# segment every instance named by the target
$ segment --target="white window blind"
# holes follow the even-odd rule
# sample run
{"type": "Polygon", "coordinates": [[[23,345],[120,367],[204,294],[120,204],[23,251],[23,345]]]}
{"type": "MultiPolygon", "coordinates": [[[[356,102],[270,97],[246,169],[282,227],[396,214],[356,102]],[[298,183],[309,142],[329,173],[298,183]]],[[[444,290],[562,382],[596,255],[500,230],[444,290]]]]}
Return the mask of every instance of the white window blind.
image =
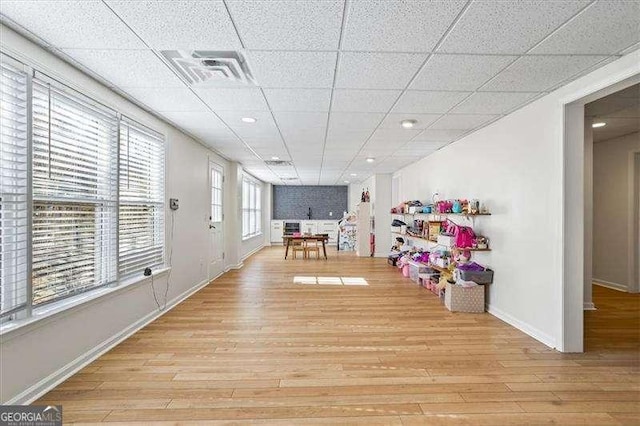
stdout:
{"type": "Polygon", "coordinates": [[[6,315],[27,305],[27,290],[28,256],[27,252],[28,230],[28,188],[27,77],[26,73],[8,63],[8,59],[2,58],[0,66],[0,239],[0,315],[6,315]]]}
{"type": "Polygon", "coordinates": [[[243,196],[243,238],[249,238],[261,233],[261,185],[255,181],[244,178],[242,188],[243,196]]]}
{"type": "Polygon", "coordinates": [[[116,216],[117,196],[117,137],[118,121],[115,111],[108,109],[73,91],[42,76],[33,80],[33,153],[32,158],[33,180],[32,265],[33,305],[54,301],[116,281],[117,220],[116,216]]]}
{"type": "Polygon", "coordinates": [[[120,163],[119,178],[120,182],[119,241],[119,267],[121,276],[142,272],[146,267],[153,267],[164,263],[164,141],[162,136],[131,120],[122,119],[120,130],[120,163]]]}

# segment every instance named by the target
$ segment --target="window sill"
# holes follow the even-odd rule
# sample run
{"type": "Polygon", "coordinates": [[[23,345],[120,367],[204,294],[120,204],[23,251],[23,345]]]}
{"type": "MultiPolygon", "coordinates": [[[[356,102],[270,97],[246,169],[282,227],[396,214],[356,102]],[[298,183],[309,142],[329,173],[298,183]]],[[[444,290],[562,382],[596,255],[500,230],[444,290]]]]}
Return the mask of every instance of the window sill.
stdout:
{"type": "Polygon", "coordinates": [[[242,240],[243,242],[254,238],[262,236],[263,234],[261,231],[260,233],[254,234],[244,237],[242,237],[242,240]]]}
{"type": "MultiPolygon", "coordinates": [[[[126,278],[117,285],[109,286],[91,291],[38,308],[34,308],[31,317],[22,319],[12,320],[0,326],[0,336],[4,342],[8,339],[19,336],[58,318],[88,307],[95,303],[105,300],[120,293],[134,288],[138,285],[150,281],[151,276],[138,276],[126,278]]],[[[165,267],[154,272],[152,276],[155,278],[166,275],[170,271],[171,267],[165,267]]]]}

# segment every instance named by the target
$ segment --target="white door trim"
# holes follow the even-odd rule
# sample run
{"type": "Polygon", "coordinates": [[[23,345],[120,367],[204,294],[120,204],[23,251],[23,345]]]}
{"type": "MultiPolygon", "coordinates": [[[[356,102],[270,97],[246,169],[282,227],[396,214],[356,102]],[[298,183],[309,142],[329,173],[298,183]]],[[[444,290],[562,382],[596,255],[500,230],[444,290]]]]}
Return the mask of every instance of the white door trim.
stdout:
{"type": "Polygon", "coordinates": [[[628,201],[630,207],[628,211],[628,228],[631,232],[628,241],[628,292],[632,293],[636,293],[640,292],[640,204],[640,150],[634,150],[629,153],[628,194],[628,201]]]}

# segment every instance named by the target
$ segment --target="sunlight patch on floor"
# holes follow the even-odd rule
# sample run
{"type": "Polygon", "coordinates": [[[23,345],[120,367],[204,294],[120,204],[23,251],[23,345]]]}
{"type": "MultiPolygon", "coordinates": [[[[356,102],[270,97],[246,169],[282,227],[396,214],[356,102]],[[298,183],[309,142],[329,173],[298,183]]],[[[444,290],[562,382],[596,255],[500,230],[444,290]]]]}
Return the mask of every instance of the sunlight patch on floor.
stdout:
{"type": "Polygon", "coordinates": [[[294,276],[293,281],[296,284],[303,284],[310,285],[314,284],[323,285],[338,285],[361,286],[369,286],[368,282],[362,277],[325,277],[303,276],[294,276]]]}

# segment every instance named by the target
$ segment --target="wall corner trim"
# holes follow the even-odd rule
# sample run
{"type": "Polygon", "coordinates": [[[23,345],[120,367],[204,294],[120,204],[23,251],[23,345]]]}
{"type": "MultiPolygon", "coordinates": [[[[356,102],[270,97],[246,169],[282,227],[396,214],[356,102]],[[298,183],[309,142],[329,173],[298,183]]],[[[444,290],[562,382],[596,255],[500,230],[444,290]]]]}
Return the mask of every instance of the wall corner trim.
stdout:
{"type": "Polygon", "coordinates": [[[523,321],[517,319],[511,315],[492,305],[486,305],[487,312],[501,320],[509,324],[544,344],[553,349],[557,349],[556,339],[549,335],[523,321]]]}
{"type": "Polygon", "coordinates": [[[99,345],[89,350],[61,368],[28,388],[9,400],[1,403],[8,405],[24,405],[29,404],[48,392],[67,379],[129,337],[150,323],[168,312],[180,303],[192,295],[212,282],[213,280],[206,279],[177,296],[168,304],[166,309],[162,311],[154,310],[103,342],[99,345]]]}

